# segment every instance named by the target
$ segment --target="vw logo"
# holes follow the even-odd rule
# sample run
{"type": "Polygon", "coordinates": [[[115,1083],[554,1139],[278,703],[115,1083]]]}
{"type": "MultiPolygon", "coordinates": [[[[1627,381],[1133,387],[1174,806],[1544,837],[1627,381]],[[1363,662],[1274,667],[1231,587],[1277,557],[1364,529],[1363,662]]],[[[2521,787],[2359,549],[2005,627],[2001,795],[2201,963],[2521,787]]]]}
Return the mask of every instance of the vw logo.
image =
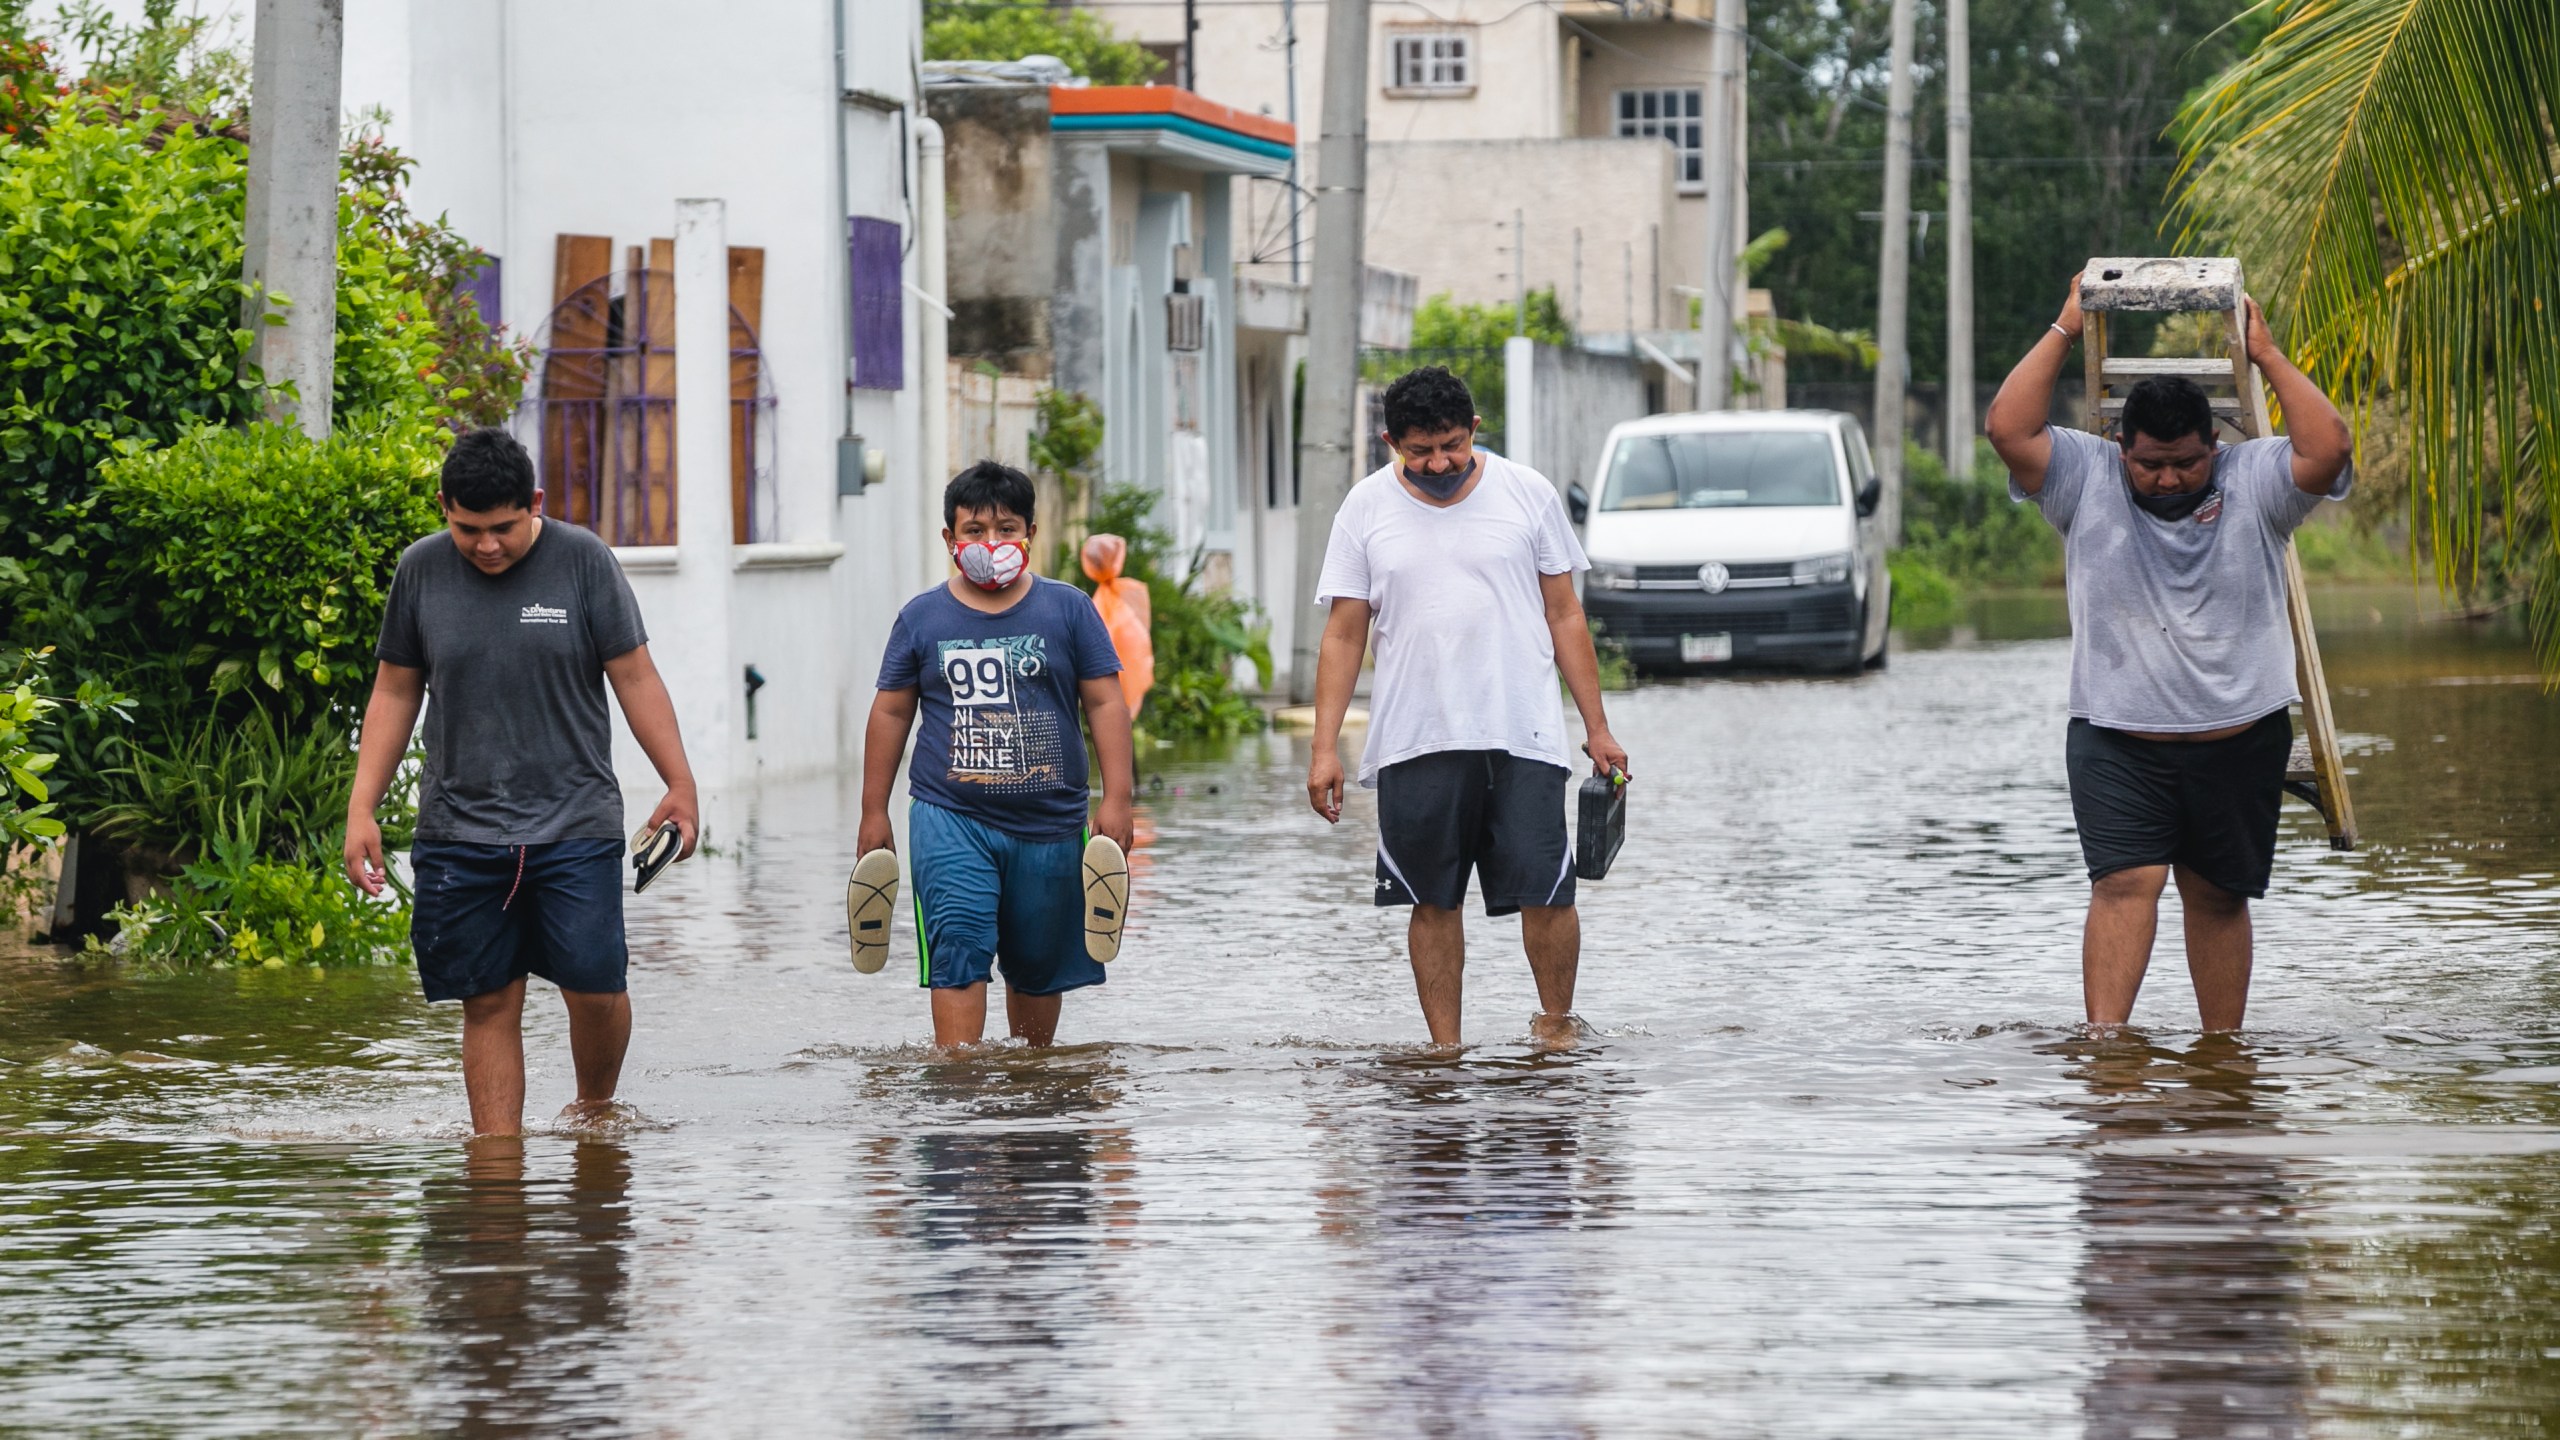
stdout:
{"type": "Polygon", "coordinates": [[[1722,563],[1710,562],[1699,567],[1698,577],[1705,592],[1711,594],[1720,594],[1728,587],[1731,572],[1722,563]]]}

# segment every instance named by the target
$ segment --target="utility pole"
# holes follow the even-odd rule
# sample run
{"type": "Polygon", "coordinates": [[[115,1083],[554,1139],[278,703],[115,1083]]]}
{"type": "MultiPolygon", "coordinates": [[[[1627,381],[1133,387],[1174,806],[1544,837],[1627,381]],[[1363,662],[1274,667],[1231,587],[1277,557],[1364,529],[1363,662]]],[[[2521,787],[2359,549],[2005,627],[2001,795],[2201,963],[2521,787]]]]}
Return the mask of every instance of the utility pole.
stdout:
{"type": "Polygon", "coordinates": [[[1526,334],[1525,216],[1524,209],[1515,208],[1513,231],[1512,260],[1515,282],[1515,315],[1514,336],[1526,334]]]}
{"type": "Polygon", "coordinates": [[[1710,72],[1703,99],[1705,110],[1701,164],[1706,193],[1705,252],[1700,304],[1699,357],[1693,409],[1720,410],[1731,407],[1732,362],[1738,260],[1734,234],[1738,221],[1738,189],[1746,179],[1736,160],[1740,139],[1735,121],[1741,76],[1744,17],[1742,0],[1716,0],[1710,48],[1710,72]]]}
{"type": "Polygon", "coordinates": [[[1296,613],[1293,623],[1291,693],[1296,703],[1312,702],[1322,626],[1313,609],[1334,518],[1359,469],[1357,398],[1359,329],[1364,269],[1366,122],[1369,0],[1328,0],[1315,248],[1299,463],[1303,489],[1297,516],[1296,613]]]}
{"type": "Polygon", "coordinates": [[[1299,120],[1297,55],[1297,38],[1294,20],[1295,0],[1282,0],[1283,35],[1286,76],[1286,108],[1292,139],[1287,184],[1290,284],[1301,284],[1301,217],[1303,192],[1300,171],[1298,135],[1299,120]]]}
{"type": "Polygon", "coordinates": [[[292,385],[293,396],[272,395],[266,407],[267,419],[295,423],[314,440],[330,433],[333,378],[343,0],[257,0],[254,16],[251,127],[246,183],[243,275],[250,288],[245,319],[252,339],[245,360],[271,386],[292,385]]]}
{"type": "Polygon", "coordinates": [[[1946,461],[1950,474],[1962,480],[1970,476],[1975,453],[1974,330],[1970,159],[1971,129],[1969,59],[1969,0],[1945,0],[1947,65],[1947,293],[1948,315],[1945,396],[1946,461]]]}
{"type": "Polygon", "coordinates": [[[1915,0],[1893,0],[1880,292],[1877,330],[1879,353],[1875,383],[1875,462],[1883,480],[1883,529],[1888,543],[1899,543],[1907,376],[1907,317],[1910,235],[1913,86],[1911,71],[1915,41],[1915,0]]]}

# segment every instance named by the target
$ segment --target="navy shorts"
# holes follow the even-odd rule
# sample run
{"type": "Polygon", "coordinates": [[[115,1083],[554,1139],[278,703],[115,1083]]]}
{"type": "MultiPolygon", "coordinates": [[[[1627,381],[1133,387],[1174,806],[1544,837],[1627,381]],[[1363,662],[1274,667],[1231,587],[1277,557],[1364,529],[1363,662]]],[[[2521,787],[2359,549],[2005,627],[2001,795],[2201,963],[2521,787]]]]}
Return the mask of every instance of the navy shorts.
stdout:
{"type": "Polygon", "coordinates": [[[2292,734],[2289,714],[2280,708],[2238,734],[2212,741],[2151,741],[2075,718],[2067,727],[2066,762],[2073,813],[2091,880],[2138,866],[2185,866],[2222,890],[2250,898],[2263,897],[2269,885],[2292,734]]]}
{"type": "Polygon", "coordinates": [[[920,959],[918,984],[931,988],[961,988],[983,983],[1000,967],[1009,991],[1026,995],[1050,995],[1105,982],[1105,969],[1085,951],[1082,835],[1040,841],[1014,836],[961,813],[918,800],[912,806],[909,833],[920,959]]]}
{"type": "Polygon", "coordinates": [[[521,846],[418,840],[410,853],[415,885],[411,936],[423,990],[429,1001],[457,1000],[494,992],[527,975],[541,976],[565,991],[606,994],[626,991],[627,954],[622,913],[625,846],[620,840],[569,840],[521,846]]]}
{"type": "Polygon", "coordinates": [[[1566,768],[1496,750],[1459,750],[1428,753],[1383,767],[1377,777],[1379,829],[1375,901],[1380,906],[1424,905],[1453,911],[1464,904],[1470,871],[1477,875],[1487,915],[1506,916],[1524,907],[1570,907],[1576,902],[1575,880],[1565,818],[1565,796],[1570,774],[1566,768]]]}

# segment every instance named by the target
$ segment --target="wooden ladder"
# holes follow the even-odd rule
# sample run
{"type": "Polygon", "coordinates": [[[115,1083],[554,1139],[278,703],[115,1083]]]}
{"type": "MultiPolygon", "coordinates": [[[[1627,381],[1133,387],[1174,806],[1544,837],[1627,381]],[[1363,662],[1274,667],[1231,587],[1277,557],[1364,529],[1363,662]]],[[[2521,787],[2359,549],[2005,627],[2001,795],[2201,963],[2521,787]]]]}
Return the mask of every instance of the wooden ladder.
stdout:
{"type": "MultiPolygon", "coordinates": [[[[2220,257],[2102,257],[2090,259],[2080,282],[2087,398],[2085,428],[2101,435],[2124,408],[2123,391],[2144,378],[2175,375],[2226,393],[2212,395],[2213,414],[2249,439],[2272,434],[2264,388],[2246,354],[2244,296],[2238,260],[2220,257]],[[2107,354],[2111,313],[2217,312],[2221,315],[2226,354],[2201,358],[2135,358],[2107,354]]],[[[2321,812],[2333,850],[2352,850],[2358,837],[2332,708],[2298,554],[2289,539],[2284,558],[2287,610],[2294,644],[2303,723],[2288,763],[2284,788],[2321,812]]]]}

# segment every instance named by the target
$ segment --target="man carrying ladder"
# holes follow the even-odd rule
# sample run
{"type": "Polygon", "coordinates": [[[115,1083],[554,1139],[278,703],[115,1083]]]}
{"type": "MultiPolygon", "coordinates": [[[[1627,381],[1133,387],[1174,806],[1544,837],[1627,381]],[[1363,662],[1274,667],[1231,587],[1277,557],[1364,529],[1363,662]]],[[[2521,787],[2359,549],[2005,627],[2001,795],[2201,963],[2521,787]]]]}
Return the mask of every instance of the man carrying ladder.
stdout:
{"type": "MultiPolygon", "coordinates": [[[[2101,261],[2073,285],[2059,318],[2009,375],[1986,416],[1987,435],[2011,474],[2013,499],[2035,503],[2063,540],[2073,645],[2066,751],[2072,806],[2093,888],[2083,939],[2086,1018],[2101,1027],[2127,1022],[2150,959],[2160,895],[2174,872],[2201,1021],[2208,1031],[2237,1030],[2243,1022],[2253,959],[2249,900],[2265,894],[2293,739],[2288,706],[2301,699],[2288,608],[2289,537],[2323,499],[2344,499],[2351,481],[2352,434],[2332,402],[2277,349],[2258,307],[2239,293],[2237,266],[2227,261],[2177,262],[2228,287],[2219,301],[2106,289],[2131,262],[2101,261]],[[2122,399],[2117,441],[2048,423],[2055,386],[2084,327],[2083,296],[2120,310],[2235,310],[2237,406],[2221,403],[2260,437],[2225,446],[2215,436],[2216,401],[2174,365],[2156,362],[2122,399]],[[2291,434],[2274,438],[2252,418],[2255,367],[2273,387],[2291,434]]],[[[2091,415],[2117,408],[2093,382],[2091,415]]],[[[2334,785],[2323,810],[2343,817],[2344,793],[2334,785]]]]}

